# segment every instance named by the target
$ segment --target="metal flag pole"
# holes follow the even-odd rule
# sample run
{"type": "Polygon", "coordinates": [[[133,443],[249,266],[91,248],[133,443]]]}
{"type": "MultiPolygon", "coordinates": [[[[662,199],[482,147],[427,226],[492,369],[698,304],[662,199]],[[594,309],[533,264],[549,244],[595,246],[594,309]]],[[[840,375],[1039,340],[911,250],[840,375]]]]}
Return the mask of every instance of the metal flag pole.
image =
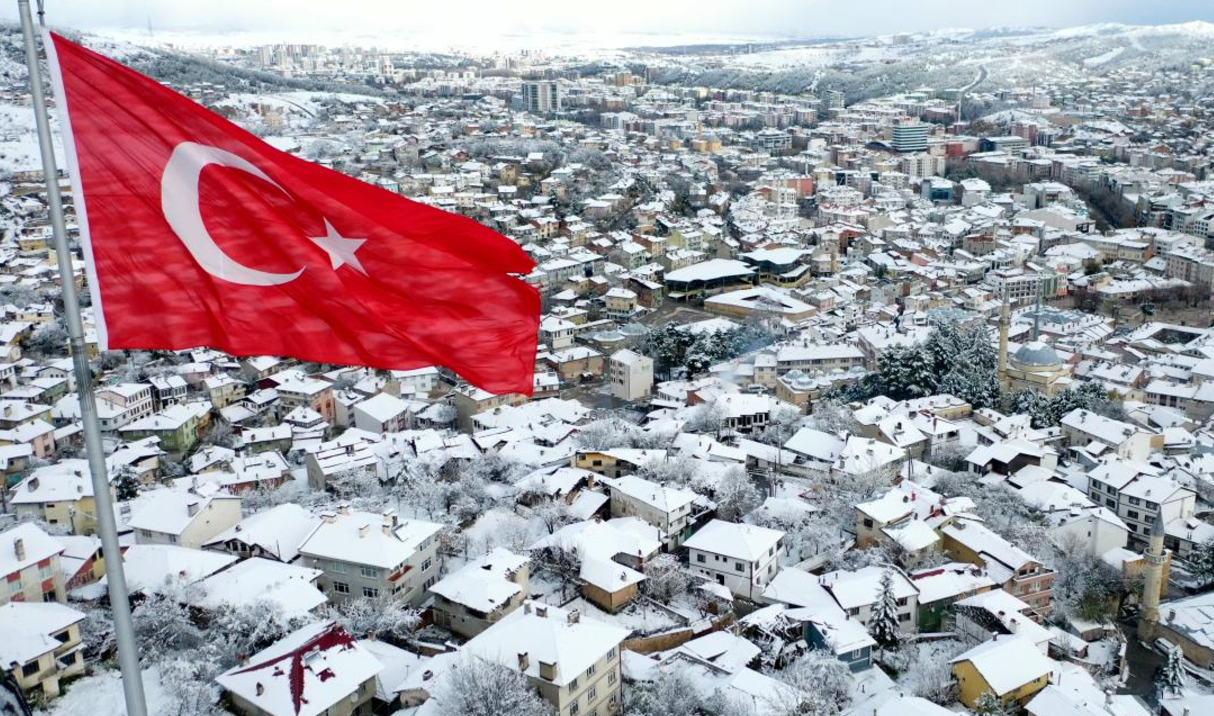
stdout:
{"type": "Polygon", "coordinates": [[[66,326],[69,337],[86,448],[97,516],[97,526],[106,565],[109,597],[128,716],[147,716],[147,712],[136,641],[132,624],[129,600],[110,489],[86,343],[67,236],[61,196],[29,0],[18,0],[29,76],[29,86],[33,104],[59,271],[66,326]]]}

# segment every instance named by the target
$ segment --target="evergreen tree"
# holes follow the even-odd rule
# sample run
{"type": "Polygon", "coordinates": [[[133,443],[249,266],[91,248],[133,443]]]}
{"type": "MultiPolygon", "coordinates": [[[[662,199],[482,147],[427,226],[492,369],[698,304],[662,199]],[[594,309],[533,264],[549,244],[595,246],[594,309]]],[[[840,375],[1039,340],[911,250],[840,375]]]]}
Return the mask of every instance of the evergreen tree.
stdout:
{"type": "Polygon", "coordinates": [[[129,468],[124,467],[119,474],[115,481],[116,499],[119,501],[128,501],[134,499],[138,496],[139,481],[135,474],[129,468]]]}
{"type": "Polygon", "coordinates": [[[975,703],[974,710],[976,716],[1007,716],[1008,712],[1003,703],[995,693],[988,691],[982,694],[975,703]]]}
{"type": "Polygon", "coordinates": [[[893,586],[893,577],[890,570],[886,569],[882,575],[880,582],[880,592],[878,600],[874,607],[874,613],[872,627],[872,635],[880,646],[888,648],[897,646],[900,640],[898,612],[898,607],[893,586]]]}
{"type": "Polygon", "coordinates": [[[1185,692],[1186,680],[1183,663],[1183,653],[1179,647],[1173,647],[1168,650],[1167,660],[1160,670],[1155,683],[1157,694],[1160,698],[1175,698],[1183,696],[1185,692]]]}

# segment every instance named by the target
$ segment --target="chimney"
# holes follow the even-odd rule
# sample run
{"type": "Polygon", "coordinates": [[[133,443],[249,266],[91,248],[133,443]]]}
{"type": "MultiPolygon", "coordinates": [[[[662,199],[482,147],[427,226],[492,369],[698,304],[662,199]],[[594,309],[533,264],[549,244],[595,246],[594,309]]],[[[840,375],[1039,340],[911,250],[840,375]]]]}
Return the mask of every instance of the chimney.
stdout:
{"type": "Polygon", "coordinates": [[[548,662],[540,661],[540,677],[545,680],[550,681],[554,681],[556,677],[556,672],[557,666],[555,662],[548,662]]]}
{"type": "Polygon", "coordinates": [[[517,655],[518,659],[518,668],[520,672],[526,672],[530,664],[528,652],[522,652],[517,655]]]}
{"type": "Polygon", "coordinates": [[[24,542],[22,538],[16,538],[13,542],[14,551],[17,560],[24,560],[26,557],[26,552],[24,542]]]}
{"type": "Polygon", "coordinates": [[[578,624],[580,621],[580,610],[574,609],[569,611],[567,615],[567,620],[568,624],[578,624]]]}
{"type": "Polygon", "coordinates": [[[338,514],[345,516],[351,515],[351,511],[349,503],[342,503],[338,505],[337,510],[338,514]]]}
{"type": "Polygon", "coordinates": [[[545,618],[547,617],[547,605],[536,605],[536,614],[538,617],[545,618]]]}
{"type": "Polygon", "coordinates": [[[336,522],[336,513],[329,511],[323,511],[320,516],[323,522],[327,524],[332,524],[336,522]]]}
{"type": "Polygon", "coordinates": [[[256,687],[256,696],[262,696],[265,690],[264,686],[261,682],[257,682],[256,687]]]}
{"type": "Polygon", "coordinates": [[[360,526],[358,532],[360,539],[366,537],[369,531],[371,525],[368,523],[360,526]]]}
{"type": "Polygon", "coordinates": [[[200,501],[194,500],[187,503],[187,512],[190,517],[196,516],[200,509],[200,501]]]}
{"type": "Polygon", "coordinates": [[[524,603],[524,614],[528,615],[532,613],[532,606],[530,601],[524,603]]]}

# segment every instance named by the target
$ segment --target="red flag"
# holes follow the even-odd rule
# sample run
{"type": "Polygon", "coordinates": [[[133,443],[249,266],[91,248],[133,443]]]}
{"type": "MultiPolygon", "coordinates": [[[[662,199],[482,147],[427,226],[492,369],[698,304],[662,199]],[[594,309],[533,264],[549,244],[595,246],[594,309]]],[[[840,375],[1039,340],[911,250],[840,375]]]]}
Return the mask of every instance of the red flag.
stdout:
{"type": "Polygon", "coordinates": [[[155,81],[53,33],[47,46],[57,93],[101,348],[170,349],[209,346],[237,355],[286,355],[313,361],[402,370],[438,364],[451,368],[475,385],[492,392],[532,393],[540,304],[537,290],[510,274],[527,274],[536,265],[514,242],[476,222],[410,200],[281,151],[155,81]]]}

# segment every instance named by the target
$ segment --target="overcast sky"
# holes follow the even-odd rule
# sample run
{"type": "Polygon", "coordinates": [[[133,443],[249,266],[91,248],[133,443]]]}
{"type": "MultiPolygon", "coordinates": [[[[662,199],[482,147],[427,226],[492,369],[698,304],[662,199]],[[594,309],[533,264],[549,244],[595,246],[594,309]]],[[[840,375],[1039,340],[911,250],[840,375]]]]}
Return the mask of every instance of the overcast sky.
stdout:
{"type": "MultiPolygon", "coordinates": [[[[1214,21],[1214,0],[968,0],[732,0],[603,0],[281,0],[45,0],[50,24],[84,30],[144,30],[150,21],[156,32],[209,34],[235,32],[286,34],[301,33],[393,34],[406,37],[436,33],[473,42],[496,37],[564,33],[592,36],[646,33],[665,35],[778,36],[870,35],[949,28],[982,28],[994,26],[1069,26],[1094,23],[1163,24],[1201,20],[1214,21]]],[[[0,1],[0,19],[13,20],[16,16],[15,2],[0,1]]]]}

